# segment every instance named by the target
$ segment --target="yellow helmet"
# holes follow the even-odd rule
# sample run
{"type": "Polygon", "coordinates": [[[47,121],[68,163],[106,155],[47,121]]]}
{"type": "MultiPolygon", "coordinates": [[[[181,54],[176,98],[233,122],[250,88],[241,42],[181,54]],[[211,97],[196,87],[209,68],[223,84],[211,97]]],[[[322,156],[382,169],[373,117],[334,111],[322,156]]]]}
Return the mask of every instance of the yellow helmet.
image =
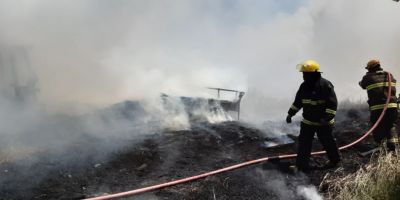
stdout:
{"type": "Polygon", "coordinates": [[[301,72],[321,72],[320,70],[320,66],[316,61],[312,60],[307,60],[297,65],[297,69],[301,72]]]}

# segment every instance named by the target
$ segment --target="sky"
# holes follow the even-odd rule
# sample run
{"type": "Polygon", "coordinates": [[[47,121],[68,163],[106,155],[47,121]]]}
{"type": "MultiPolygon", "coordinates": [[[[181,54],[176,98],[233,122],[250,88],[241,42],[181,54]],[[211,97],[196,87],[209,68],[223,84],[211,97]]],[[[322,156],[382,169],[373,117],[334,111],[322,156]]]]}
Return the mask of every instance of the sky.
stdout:
{"type": "Polygon", "coordinates": [[[334,83],[339,100],[364,101],[367,95],[357,84],[365,72],[364,67],[368,59],[379,58],[385,68],[396,75],[400,74],[400,44],[400,4],[390,0],[332,0],[211,0],[197,1],[177,0],[165,1],[145,0],[139,1],[117,0],[113,1],[99,0],[70,1],[66,0],[24,0],[16,1],[0,0],[0,45],[4,47],[18,45],[28,47],[32,66],[39,80],[39,99],[49,110],[66,111],[92,106],[99,107],[129,99],[140,100],[156,97],[161,93],[179,96],[208,96],[213,95],[204,87],[219,87],[246,91],[243,101],[242,116],[250,120],[260,119],[283,118],[302,80],[301,74],[296,71],[296,64],[308,59],[313,59],[320,63],[324,77],[334,83]]]}

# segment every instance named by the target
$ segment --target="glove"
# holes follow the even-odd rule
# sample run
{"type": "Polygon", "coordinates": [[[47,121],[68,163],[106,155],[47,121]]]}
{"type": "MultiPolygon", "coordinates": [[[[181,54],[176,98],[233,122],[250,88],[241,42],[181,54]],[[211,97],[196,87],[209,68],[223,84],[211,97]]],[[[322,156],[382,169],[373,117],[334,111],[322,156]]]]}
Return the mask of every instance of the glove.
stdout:
{"type": "Polygon", "coordinates": [[[287,123],[291,123],[292,122],[292,118],[291,120],[292,116],[291,115],[287,115],[286,120],[287,123]]]}

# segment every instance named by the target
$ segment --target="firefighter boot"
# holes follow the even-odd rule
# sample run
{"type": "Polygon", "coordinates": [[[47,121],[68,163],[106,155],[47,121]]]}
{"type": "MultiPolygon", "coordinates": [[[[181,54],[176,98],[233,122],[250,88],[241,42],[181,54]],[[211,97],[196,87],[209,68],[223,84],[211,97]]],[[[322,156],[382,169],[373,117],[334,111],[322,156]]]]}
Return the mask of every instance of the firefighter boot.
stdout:
{"type": "Polygon", "coordinates": [[[391,151],[395,151],[396,148],[399,144],[398,137],[391,137],[391,138],[387,140],[387,144],[386,145],[388,150],[391,151]]]}
{"type": "Polygon", "coordinates": [[[399,141],[396,128],[396,125],[395,125],[391,128],[390,133],[390,135],[387,141],[387,144],[386,144],[389,151],[395,151],[396,147],[399,145],[399,141]]]}
{"type": "Polygon", "coordinates": [[[331,160],[328,161],[324,164],[322,168],[325,169],[329,169],[337,167],[337,166],[340,162],[340,160],[338,161],[329,161],[331,160]]]}

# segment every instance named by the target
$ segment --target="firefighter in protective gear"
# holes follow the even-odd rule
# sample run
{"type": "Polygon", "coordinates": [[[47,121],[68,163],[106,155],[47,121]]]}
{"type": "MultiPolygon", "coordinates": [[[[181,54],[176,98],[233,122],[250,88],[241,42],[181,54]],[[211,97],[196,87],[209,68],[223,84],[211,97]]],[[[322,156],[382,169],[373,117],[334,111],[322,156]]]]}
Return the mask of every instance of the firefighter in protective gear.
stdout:
{"type": "Polygon", "coordinates": [[[340,154],[335,140],[332,133],[334,125],[334,119],[337,108],[337,100],[334,88],[331,82],[321,77],[321,73],[319,64],[312,60],[308,60],[296,66],[302,72],[304,81],[297,92],[294,102],[290,108],[286,119],[287,123],[291,123],[291,118],[301,109],[303,109],[303,119],[301,123],[301,127],[298,144],[298,153],[296,161],[296,167],[302,171],[307,171],[311,168],[309,164],[312,148],[312,143],[315,133],[327,153],[329,160],[326,167],[335,167],[340,161],[340,154]]]}
{"type": "Polygon", "coordinates": [[[397,100],[398,108],[399,111],[400,107],[400,93],[399,96],[397,100]]]}
{"type": "MultiPolygon", "coordinates": [[[[400,111],[400,93],[397,99],[397,107],[398,105],[397,109],[399,114],[400,111]]],[[[400,123],[400,116],[398,113],[398,117],[396,125],[398,126],[400,123]]],[[[398,138],[400,135],[400,129],[398,128],[397,127],[398,134],[398,138]]]]}
{"type": "MultiPolygon", "coordinates": [[[[383,71],[379,60],[370,60],[365,67],[368,71],[359,83],[359,84],[363,89],[367,90],[368,98],[368,102],[370,110],[370,120],[371,124],[375,124],[379,117],[386,103],[387,97],[387,92],[389,84],[388,81],[388,77],[389,73],[383,71]]],[[[373,137],[376,143],[379,145],[386,141],[387,148],[392,151],[395,150],[395,147],[398,143],[398,134],[396,128],[398,113],[398,107],[396,95],[396,81],[391,74],[392,81],[391,86],[392,86],[392,90],[389,103],[388,108],[381,122],[373,132],[373,137]]]]}

